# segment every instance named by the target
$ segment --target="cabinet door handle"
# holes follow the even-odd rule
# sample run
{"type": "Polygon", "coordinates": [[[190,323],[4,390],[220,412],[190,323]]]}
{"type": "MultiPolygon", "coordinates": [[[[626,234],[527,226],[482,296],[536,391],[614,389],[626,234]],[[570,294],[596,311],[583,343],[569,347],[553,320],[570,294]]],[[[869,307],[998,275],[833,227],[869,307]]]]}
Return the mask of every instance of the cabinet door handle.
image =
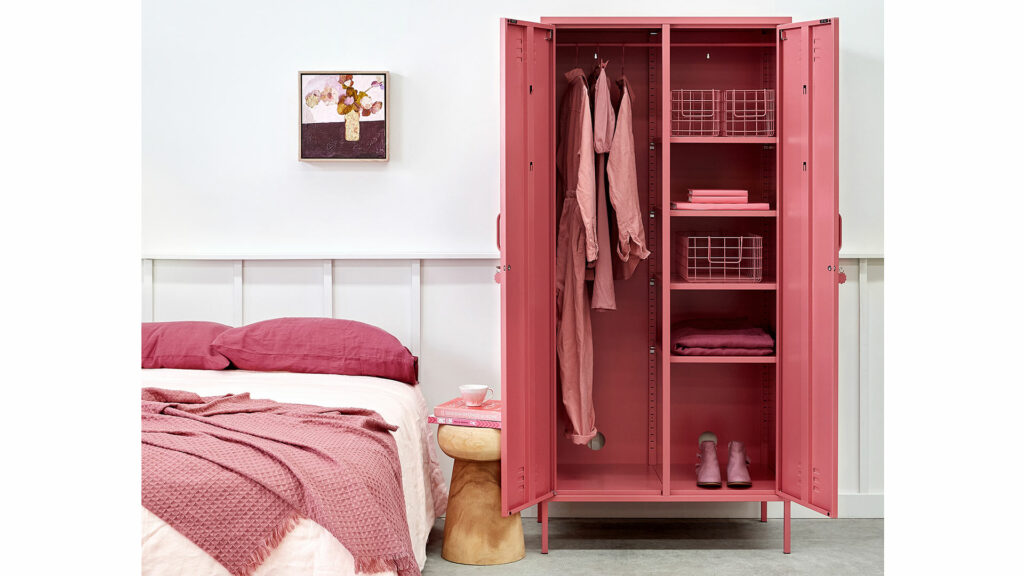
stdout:
{"type": "Polygon", "coordinates": [[[501,224],[501,213],[498,213],[496,220],[496,245],[498,250],[501,251],[500,222],[501,224]]]}
{"type": "Polygon", "coordinates": [[[842,246],[843,230],[843,223],[841,214],[838,214],[838,241],[839,243],[838,250],[841,250],[842,246]]]}

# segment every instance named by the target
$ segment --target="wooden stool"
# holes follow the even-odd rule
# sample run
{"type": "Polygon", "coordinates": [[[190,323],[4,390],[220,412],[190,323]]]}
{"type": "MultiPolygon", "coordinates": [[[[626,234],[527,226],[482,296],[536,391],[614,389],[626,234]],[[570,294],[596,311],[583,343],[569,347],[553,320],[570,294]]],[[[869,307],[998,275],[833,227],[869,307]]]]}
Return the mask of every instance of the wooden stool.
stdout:
{"type": "Polygon", "coordinates": [[[518,561],[525,556],[525,546],[521,518],[519,512],[504,518],[501,513],[500,459],[500,430],[449,425],[440,425],[438,429],[438,443],[444,453],[455,459],[445,523],[442,557],[451,562],[473,565],[494,565],[518,561]]]}

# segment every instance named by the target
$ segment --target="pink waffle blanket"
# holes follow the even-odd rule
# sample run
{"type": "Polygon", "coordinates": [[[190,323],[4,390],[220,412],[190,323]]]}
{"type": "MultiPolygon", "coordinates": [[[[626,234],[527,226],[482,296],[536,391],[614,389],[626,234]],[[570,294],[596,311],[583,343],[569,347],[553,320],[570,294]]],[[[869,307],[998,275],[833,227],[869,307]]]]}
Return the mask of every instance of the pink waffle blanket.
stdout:
{"type": "Polygon", "coordinates": [[[329,408],[251,399],[248,394],[202,397],[190,392],[149,388],[142,390],[142,504],[217,560],[233,575],[250,575],[303,516],[312,519],[334,535],[353,554],[357,573],[395,571],[401,576],[420,575],[408,532],[397,447],[390,432],[397,429],[371,410],[352,408],[329,408]]]}
{"type": "Polygon", "coordinates": [[[773,348],[714,348],[691,347],[687,348],[675,348],[676,355],[691,356],[770,356],[773,352],[773,348]]]}
{"type": "Polygon", "coordinates": [[[774,339],[762,329],[754,327],[735,327],[713,328],[685,325],[673,326],[671,336],[674,353],[684,355],[769,355],[774,347],[774,339]]]}

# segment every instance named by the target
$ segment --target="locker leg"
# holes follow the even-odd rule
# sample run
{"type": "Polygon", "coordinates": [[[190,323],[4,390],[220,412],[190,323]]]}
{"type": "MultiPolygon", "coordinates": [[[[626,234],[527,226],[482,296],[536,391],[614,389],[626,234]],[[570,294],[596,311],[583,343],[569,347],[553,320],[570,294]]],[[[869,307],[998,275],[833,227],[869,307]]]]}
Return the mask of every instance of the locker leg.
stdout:
{"type": "Polygon", "coordinates": [[[767,522],[767,510],[768,506],[766,501],[760,502],[760,510],[761,514],[760,521],[763,522],[767,522]]]}
{"type": "Polygon", "coordinates": [[[784,548],[783,550],[784,554],[791,554],[791,502],[788,500],[784,500],[784,548]]]}
{"type": "Polygon", "coordinates": [[[542,524],[541,547],[541,554],[548,554],[549,520],[548,515],[548,503],[544,501],[539,503],[538,514],[540,520],[542,524]]]}

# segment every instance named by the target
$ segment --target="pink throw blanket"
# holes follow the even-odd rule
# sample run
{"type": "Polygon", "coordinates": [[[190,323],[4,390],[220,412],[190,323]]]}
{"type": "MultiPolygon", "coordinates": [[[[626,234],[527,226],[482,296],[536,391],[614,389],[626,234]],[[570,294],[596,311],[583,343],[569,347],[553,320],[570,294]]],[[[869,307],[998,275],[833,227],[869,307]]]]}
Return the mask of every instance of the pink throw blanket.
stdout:
{"type": "Polygon", "coordinates": [[[671,337],[674,353],[682,355],[770,355],[774,346],[774,339],[761,328],[751,327],[727,327],[717,328],[687,325],[678,325],[673,327],[671,337]]]}
{"type": "Polygon", "coordinates": [[[420,575],[408,532],[397,447],[390,432],[397,429],[371,410],[352,408],[329,408],[251,399],[248,394],[202,397],[190,392],[147,388],[142,391],[142,505],[206,551],[233,575],[250,575],[303,517],[310,518],[329,531],[354,555],[356,572],[396,571],[400,576],[420,575]]]}
{"type": "Polygon", "coordinates": [[[677,347],[674,350],[677,355],[690,356],[770,356],[773,352],[773,348],[707,348],[699,347],[681,348],[677,347]]]}

